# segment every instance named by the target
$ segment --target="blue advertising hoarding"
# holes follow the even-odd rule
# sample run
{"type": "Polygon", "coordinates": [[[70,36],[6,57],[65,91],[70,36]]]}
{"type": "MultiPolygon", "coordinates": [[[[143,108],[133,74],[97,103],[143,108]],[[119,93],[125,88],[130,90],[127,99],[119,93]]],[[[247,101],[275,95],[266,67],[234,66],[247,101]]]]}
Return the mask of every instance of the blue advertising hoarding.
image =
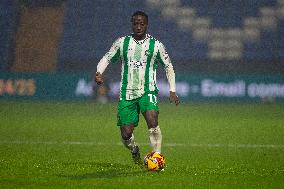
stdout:
{"type": "MultiPolygon", "coordinates": [[[[187,75],[178,75],[176,79],[176,84],[177,94],[181,97],[182,101],[235,101],[239,102],[254,101],[269,101],[284,102],[284,75],[214,75],[189,74],[187,75]]],[[[77,100],[94,99],[96,95],[93,89],[96,89],[97,85],[93,85],[92,76],[87,73],[78,74],[62,73],[46,73],[42,74],[24,73],[11,73],[5,72],[0,74],[0,99],[39,99],[62,100],[77,100]]],[[[119,81],[108,83],[108,97],[112,99],[118,99],[119,89],[119,81]]],[[[162,99],[168,97],[169,91],[167,80],[158,80],[159,95],[162,99]]]]}

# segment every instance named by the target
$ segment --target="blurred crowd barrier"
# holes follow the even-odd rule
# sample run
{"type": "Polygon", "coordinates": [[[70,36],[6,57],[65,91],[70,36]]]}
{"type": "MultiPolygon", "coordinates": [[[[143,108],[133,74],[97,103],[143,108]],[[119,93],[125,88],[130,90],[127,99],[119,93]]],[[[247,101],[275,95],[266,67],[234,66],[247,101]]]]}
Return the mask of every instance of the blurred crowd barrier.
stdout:
{"type": "MultiPolygon", "coordinates": [[[[54,73],[41,74],[39,73],[1,73],[0,82],[0,97],[3,99],[12,99],[65,100],[96,100],[101,103],[106,103],[109,101],[115,101],[119,99],[119,91],[120,83],[116,81],[109,82],[101,86],[95,85],[92,79],[92,76],[88,74],[54,73]]],[[[196,101],[223,102],[221,101],[246,102],[284,102],[284,81],[282,75],[266,75],[264,78],[263,75],[213,75],[196,74],[192,75],[178,75],[176,84],[177,92],[183,102],[196,101]]],[[[167,80],[159,79],[157,83],[159,90],[160,101],[167,100],[169,95],[169,88],[167,80]]]]}
{"type": "MultiPolygon", "coordinates": [[[[284,59],[284,0],[215,1],[207,0],[192,1],[182,0],[79,0],[1,0],[0,5],[0,97],[6,99],[22,98],[35,99],[83,99],[94,98],[103,103],[113,99],[117,98],[119,89],[120,63],[110,65],[105,73],[107,85],[93,90],[92,75],[95,71],[97,63],[110,47],[116,38],[132,33],[130,19],[133,12],[137,10],[144,10],[149,16],[149,33],[159,40],[163,42],[172,60],[177,77],[178,94],[186,101],[191,100],[232,100],[283,101],[284,59]]],[[[158,67],[158,77],[160,81],[160,93],[163,98],[167,96],[167,84],[164,75],[163,70],[158,67]]]]}

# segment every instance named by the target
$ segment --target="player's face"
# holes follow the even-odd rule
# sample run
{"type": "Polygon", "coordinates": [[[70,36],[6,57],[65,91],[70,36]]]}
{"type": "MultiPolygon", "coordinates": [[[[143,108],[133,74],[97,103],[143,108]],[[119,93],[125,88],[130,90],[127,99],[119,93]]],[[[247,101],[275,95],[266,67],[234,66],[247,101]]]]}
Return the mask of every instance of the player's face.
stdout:
{"type": "Polygon", "coordinates": [[[144,39],[145,38],[148,24],[146,18],[143,16],[139,15],[132,17],[132,27],[134,35],[134,38],[138,40],[144,39]]]}

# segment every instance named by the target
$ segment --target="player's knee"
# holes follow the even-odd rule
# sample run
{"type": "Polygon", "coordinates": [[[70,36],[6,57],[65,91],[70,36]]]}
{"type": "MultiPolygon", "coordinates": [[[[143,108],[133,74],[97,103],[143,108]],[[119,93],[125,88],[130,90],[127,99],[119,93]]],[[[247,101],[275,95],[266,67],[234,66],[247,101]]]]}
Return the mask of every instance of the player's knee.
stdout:
{"type": "Polygon", "coordinates": [[[148,125],[149,130],[151,128],[156,128],[158,125],[158,121],[154,119],[150,119],[152,120],[149,120],[148,125]]]}
{"type": "Polygon", "coordinates": [[[149,129],[152,128],[154,128],[158,126],[158,112],[154,111],[147,111],[144,116],[145,116],[146,121],[149,129]]]}
{"type": "Polygon", "coordinates": [[[147,123],[148,123],[148,128],[156,128],[158,125],[158,121],[157,116],[153,115],[154,116],[150,116],[147,123]]]}

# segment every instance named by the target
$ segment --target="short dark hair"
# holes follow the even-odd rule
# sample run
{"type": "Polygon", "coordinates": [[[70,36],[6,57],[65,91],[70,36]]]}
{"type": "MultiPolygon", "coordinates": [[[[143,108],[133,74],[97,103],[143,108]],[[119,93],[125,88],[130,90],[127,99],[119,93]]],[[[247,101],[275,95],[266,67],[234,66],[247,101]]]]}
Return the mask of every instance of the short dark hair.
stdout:
{"type": "Polygon", "coordinates": [[[131,23],[133,21],[133,17],[136,16],[141,15],[139,16],[144,16],[146,18],[147,24],[148,22],[148,16],[145,12],[141,11],[138,11],[134,12],[131,18],[131,23]]]}

